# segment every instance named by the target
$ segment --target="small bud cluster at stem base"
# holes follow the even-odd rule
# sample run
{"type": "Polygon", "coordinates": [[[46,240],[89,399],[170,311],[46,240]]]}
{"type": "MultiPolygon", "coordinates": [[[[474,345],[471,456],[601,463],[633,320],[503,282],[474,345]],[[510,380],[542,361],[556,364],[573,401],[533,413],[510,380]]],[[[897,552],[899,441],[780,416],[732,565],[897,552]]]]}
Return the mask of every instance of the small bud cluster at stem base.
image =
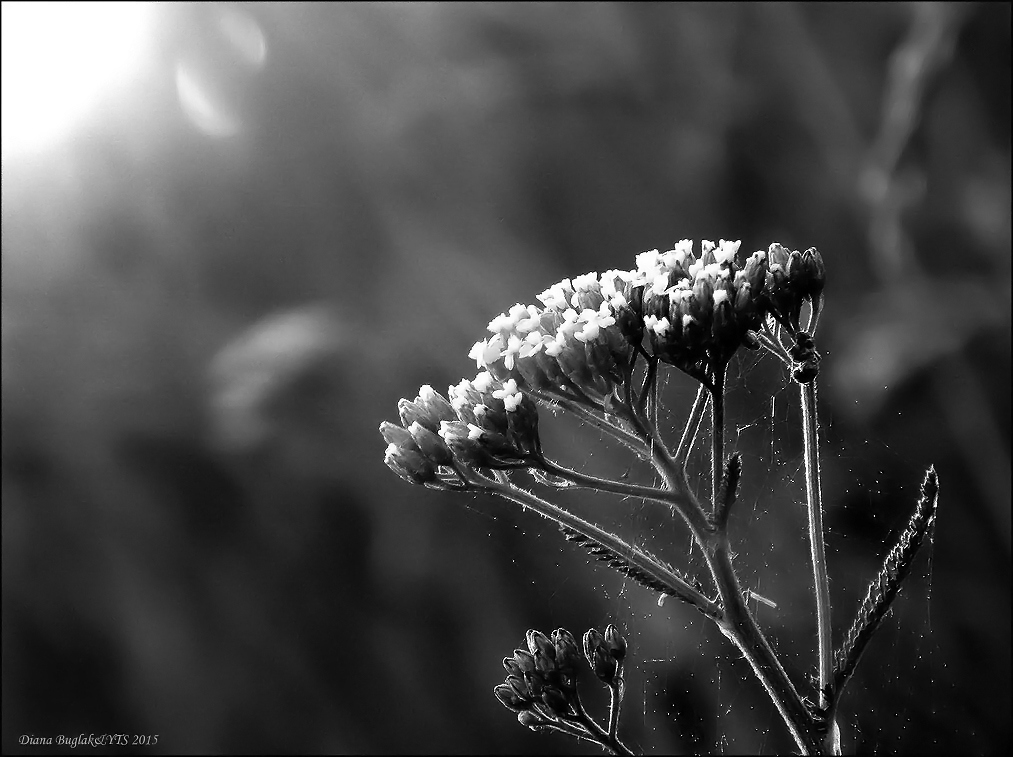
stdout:
{"type": "MultiPolygon", "coordinates": [[[[584,661],[576,640],[567,629],[558,629],[548,636],[534,629],[527,631],[525,648],[515,649],[513,656],[504,658],[503,665],[507,673],[506,680],[494,688],[494,695],[500,703],[517,714],[520,723],[534,730],[554,729],[598,743],[614,753],[628,754],[629,750],[616,737],[614,726],[618,719],[618,702],[614,697],[609,730],[602,729],[585,711],[579,696],[577,684],[578,669],[584,661]]],[[[585,652],[588,634],[595,634],[601,645],[601,653],[611,666],[613,673],[606,683],[611,687],[617,686],[616,666],[625,655],[625,640],[611,624],[604,634],[591,628],[585,636],[585,652]]]]}

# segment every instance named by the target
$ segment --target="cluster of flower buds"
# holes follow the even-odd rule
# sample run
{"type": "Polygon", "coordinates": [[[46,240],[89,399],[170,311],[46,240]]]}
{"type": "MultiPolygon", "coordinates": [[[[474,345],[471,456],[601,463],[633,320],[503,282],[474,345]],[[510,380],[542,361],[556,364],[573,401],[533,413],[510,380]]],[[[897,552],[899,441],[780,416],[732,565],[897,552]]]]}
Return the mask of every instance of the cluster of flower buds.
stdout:
{"type": "Polygon", "coordinates": [[[621,678],[621,667],[626,655],[627,648],[626,641],[615,626],[610,624],[603,633],[595,629],[588,629],[583,638],[584,654],[592,670],[600,681],[608,685],[615,685],[621,678]]]}
{"type": "Polygon", "coordinates": [[[815,308],[818,304],[825,282],[826,270],[822,256],[816,248],[809,248],[805,252],[789,251],[778,243],[772,243],[766,255],[766,273],[764,291],[767,312],[793,336],[799,331],[801,308],[808,299],[815,308]]]}
{"type": "Polygon", "coordinates": [[[411,483],[428,485],[434,488],[448,488],[456,476],[454,468],[458,464],[480,468],[499,469],[530,465],[540,457],[537,410],[532,400],[521,392],[512,380],[501,382],[494,379],[489,372],[483,371],[472,381],[464,380],[449,390],[449,400],[427,385],[422,386],[415,401],[401,399],[398,406],[402,426],[384,421],[379,430],[388,444],[384,461],[394,472],[411,483]]]}
{"type": "Polygon", "coordinates": [[[411,483],[422,484],[436,488],[443,488],[443,483],[438,474],[438,469],[443,466],[453,466],[454,458],[444,439],[438,434],[443,423],[456,420],[457,416],[448,400],[427,385],[423,385],[415,402],[401,398],[398,407],[402,425],[398,426],[389,422],[382,422],[380,432],[388,444],[385,455],[385,463],[399,476],[411,483]]]}
{"type": "Polygon", "coordinates": [[[537,461],[540,451],[537,408],[531,398],[521,392],[513,379],[498,381],[487,371],[482,371],[472,380],[463,380],[456,386],[450,388],[450,402],[458,420],[442,422],[439,432],[458,460],[471,466],[495,469],[501,469],[528,465],[537,461]]]}
{"type": "Polygon", "coordinates": [[[512,657],[505,657],[502,664],[507,672],[506,682],[495,687],[494,694],[503,705],[517,713],[533,712],[550,717],[557,716],[569,716],[580,711],[576,685],[576,668],[580,660],[580,653],[575,638],[566,629],[558,629],[552,633],[551,638],[536,630],[528,630],[526,638],[527,649],[516,649],[512,657]]]}
{"type": "Polygon", "coordinates": [[[820,354],[816,351],[812,336],[800,327],[801,310],[806,301],[810,302],[813,313],[817,313],[820,308],[826,273],[824,261],[816,248],[809,248],[805,252],[789,251],[778,243],[772,243],[767,253],[764,293],[766,312],[795,340],[788,352],[792,362],[792,378],[799,383],[808,383],[814,380],[819,371],[820,354]]]}

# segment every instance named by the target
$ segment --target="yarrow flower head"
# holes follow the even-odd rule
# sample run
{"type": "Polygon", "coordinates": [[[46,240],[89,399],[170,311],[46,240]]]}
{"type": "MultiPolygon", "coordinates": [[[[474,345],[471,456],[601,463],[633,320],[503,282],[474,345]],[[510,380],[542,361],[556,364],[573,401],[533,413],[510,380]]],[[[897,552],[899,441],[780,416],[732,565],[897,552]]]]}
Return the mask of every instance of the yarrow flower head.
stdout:
{"type": "Polygon", "coordinates": [[[762,282],[751,276],[735,260],[741,242],[721,240],[717,245],[707,240],[702,241],[700,258],[694,254],[691,240],[682,240],[671,250],[661,254],[656,250],[637,256],[637,281],[644,284],[642,311],[644,327],[653,353],[660,360],[675,366],[700,380],[706,380],[723,367],[742,343],[753,345],[748,333],[762,327],[762,282]]]}
{"type": "Polygon", "coordinates": [[[521,389],[550,389],[602,398],[623,381],[636,344],[626,335],[631,322],[623,277],[630,278],[628,273],[611,271],[600,277],[594,272],[558,282],[538,296],[542,306],[518,304],[491,321],[488,328],[493,336],[474,345],[469,356],[500,381],[514,380],[521,389]]]}
{"type": "Polygon", "coordinates": [[[424,385],[415,401],[400,400],[401,429],[393,432],[389,423],[380,429],[388,443],[387,464],[406,480],[438,487],[466,485],[455,465],[499,470],[537,464],[540,458],[535,400],[571,400],[609,412],[610,404],[629,392],[637,355],[673,365],[711,388],[740,345],[759,347],[758,332],[768,314],[797,340],[791,357],[796,363],[795,378],[812,380],[819,357],[799,325],[800,310],[807,299],[817,309],[825,280],[825,268],[818,250],[789,251],[777,242],[739,262],[740,241],[701,241],[699,256],[688,238],[664,253],[654,249],[637,255],[635,269],[591,272],[557,282],[537,296],[540,305],[518,303],[488,323],[489,337],[474,344],[469,354],[480,373],[450,388],[448,400],[424,385]]]}

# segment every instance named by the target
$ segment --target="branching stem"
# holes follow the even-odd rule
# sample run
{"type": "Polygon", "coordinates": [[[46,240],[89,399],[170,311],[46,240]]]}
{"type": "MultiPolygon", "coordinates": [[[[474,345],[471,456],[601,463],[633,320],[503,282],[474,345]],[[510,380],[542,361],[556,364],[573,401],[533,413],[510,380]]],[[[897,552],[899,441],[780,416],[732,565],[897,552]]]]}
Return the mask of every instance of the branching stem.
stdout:
{"type": "Polygon", "coordinates": [[[721,612],[715,603],[668,568],[613,534],[523,489],[503,480],[493,480],[476,474],[472,481],[481,489],[519,503],[557,523],[603,544],[618,554],[626,561],[668,588],[673,596],[677,596],[693,605],[706,615],[715,619],[721,612]]]}
{"type": "Polygon", "coordinates": [[[619,740],[612,726],[612,716],[610,712],[610,726],[608,732],[601,728],[596,721],[587,714],[579,700],[575,704],[575,710],[577,714],[575,720],[591,734],[593,740],[614,754],[632,757],[633,753],[623,742],[619,740]]]}
{"type": "Polygon", "coordinates": [[[679,508],[692,507],[694,503],[686,497],[677,492],[651,487],[647,487],[595,476],[578,472],[560,465],[544,457],[542,469],[547,472],[565,479],[576,485],[625,496],[635,497],[662,503],[679,508]]]}
{"type": "Polygon", "coordinates": [[[536,390],[528,390],[532,396],[550,406],[556,405],[582,419],[589,422],[645,459],[650,459],[650,452],[648,448],[640,438],[610,420],[605,414],[603,409],[594,404],[586,404],[582,401],[554,393],[547,394],[536,390]]]}
{"type": "MultiPolygon", "coordinates": [[[[628,381],[625,408],[628,414],[627,419],[644,438],[651,440],[652,461],[671,493],[679,492],[692,505],[677,509],[690,527],[694,540],[701,549],[719,594],[721,606],[720,615],[715,619],[722,631],[742,652],[778,709],[798,746],[807,754],[821,754],[823,746],[812,715],[799,695],[763,634],[748,611],[731,560],[731,554],[726,529],[715,529],[711,521],[687,486],[682,466],[670,453],[650,420],[635,412],[628,381]]],[[[512,494],[496,491],[507,497],[531,506],[546,517],[553,518],[556,511],[572,518],[570,514],[519,489],[512,494]],[[538,501],[536,508],[529,497],[538,501]]],[[[596,530],[594,538],[604,531],[578,518],[582,527],[573,529],[587,534],[582,528],[588,526],[596,530]]],[[[618,540],[613,535],[607,534],[609,540],[618,540]]]]}
{"type": "Polygon", "coordinates": [[[702,420],[707,402],[708,390],[701,384],[698,388],[697,394],[674,457],[685,475],[686,464],[693,447],[699,431],[699,427],[702,420]]]}

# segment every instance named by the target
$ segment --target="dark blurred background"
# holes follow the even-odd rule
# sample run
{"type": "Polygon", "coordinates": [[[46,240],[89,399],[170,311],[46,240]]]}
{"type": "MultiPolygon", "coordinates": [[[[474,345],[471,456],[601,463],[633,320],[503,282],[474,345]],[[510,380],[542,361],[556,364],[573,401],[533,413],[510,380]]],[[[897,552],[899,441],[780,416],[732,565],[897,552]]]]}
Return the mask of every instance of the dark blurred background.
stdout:
{"type": "MultiPolygon", "coordinates": [[[[523,730],[490,694],[527,628],[623,626],[633,650],[622,733],[639,750],[666,752],[781,752],[793,746],[760,686],[722,638],[687,609],[593,566],[548,524],[507,504],[411,488],[385,469],[378,425],[426,382],[440,390],[475,372],[466,354],[492,317],[567,275],[634,266],[634,254],[685,238],[742,239],[746,254],[774,242],[822,250],[830,276],[820,333],[824,479],[835,625],[839,635],[914,504],[924,468],[935,463],[943,488],[935,535],[841,706],[845,748],[866,753],[1001,753],[1010,746],[1010,4],[511,4],[155,5],[117,36],[116,16],[71,26],[72,47],[52,48],[68,9],[45,16],[33,39],[4,2],[2,302],[3,752],[69,751],[18,745],[20,735],[160,734],[150,753],[273,752],[596,752],[595,748],[523,730]],[[129,42],[142,42],[135,58],[115,62],[116,79],[67,116],[40,111],[71,102],[55,84],[129,42]],[[22,50],[63,66],[48,81],[22,50]]],[[[799,685],[811,693],[815,640],[808,592],[796,395],[777,366],[745,356],[732,367],[733,444],[745,453],[745,499],[733,523],[745,583],[779,604],[756,610],[799,685]]],[[[692,570],[685,533],[642,505],[583,498],[569,503],[692,570]]],[[[546,447],[591,470],[621,475],[630,464],[585,429],[544,419],[546,447]]],[[[693,389],[673,378],[667,392],[673,425],[686,413],[693,389]]]]}

